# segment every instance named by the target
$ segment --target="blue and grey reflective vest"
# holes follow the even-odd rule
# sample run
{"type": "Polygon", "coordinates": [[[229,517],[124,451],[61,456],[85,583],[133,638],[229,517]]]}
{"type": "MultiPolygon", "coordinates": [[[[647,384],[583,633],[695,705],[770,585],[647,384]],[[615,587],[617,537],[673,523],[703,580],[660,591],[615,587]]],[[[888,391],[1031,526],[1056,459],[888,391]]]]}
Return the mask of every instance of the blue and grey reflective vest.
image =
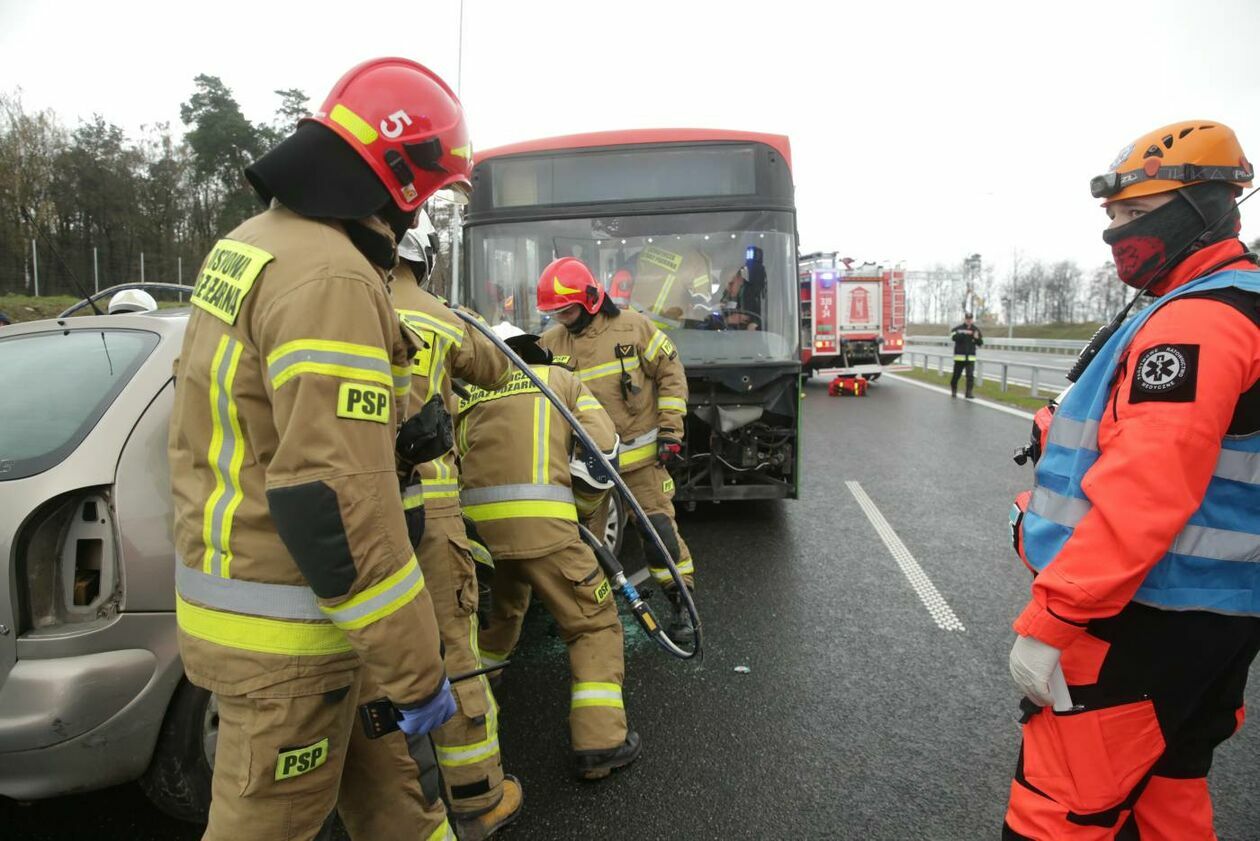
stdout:
{"type": "MultiPolygon", "coordinates": [[[[1214,473],[1201,504],[1135,594],[1134,601],[1167,610],[1201,610],[1234,615],[1260,615],[1260,432],[1245,436],[1225,436],[1214,473]]],[[[1092,506],[1080,483],[1098,458],[1098,424],[1108,405],[1114,372],[1121,356],[1143,324],[1158,308],[1186,294],[1233,287],[1260,294],[1260,272],[1227,270],[1196,279],[1167,294],[1133,318],[1114,334],[1064,399],[1050,425],[1046,449],[1036,466],[1034,489],[1022,527],[1026,559],[1039,572],[1051,564],[1092,506]]]]}

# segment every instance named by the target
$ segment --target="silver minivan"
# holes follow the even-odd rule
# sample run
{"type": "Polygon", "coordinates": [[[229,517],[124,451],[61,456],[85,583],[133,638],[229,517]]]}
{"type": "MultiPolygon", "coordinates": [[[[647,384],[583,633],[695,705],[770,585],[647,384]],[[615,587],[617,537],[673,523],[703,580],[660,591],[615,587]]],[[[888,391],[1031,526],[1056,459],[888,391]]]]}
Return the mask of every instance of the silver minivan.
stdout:
{"type": "MultiPolygon", "coordinates": [[[[83,316],[0,327],[0,796],[33,801],[137,780],[157,806],[174,817],[197,821],[207,816],[218,713],[213,696],[184,679],[178,652],[174,603],[173,511],[166,438],[174,391],[173,367],[182,343],[189,311],[167,309],[147,313],[83,316]]],[[[617,495],[604,539],[617,551],[625,526],[617,495]]]]}
{"type": "Polygon", "coordinates": [[[166,437],[174,390],[172,371],[187,321],[187,311],[161,310],[151,313],[77,317],[0,327],[0,795],[21,799],[44,798],[137,780],[160,808],[177,817],[196,820],[205,816],[217,723],[212,695],[184,681],[177,645],[174,605],[172,512],[166,437]]]}

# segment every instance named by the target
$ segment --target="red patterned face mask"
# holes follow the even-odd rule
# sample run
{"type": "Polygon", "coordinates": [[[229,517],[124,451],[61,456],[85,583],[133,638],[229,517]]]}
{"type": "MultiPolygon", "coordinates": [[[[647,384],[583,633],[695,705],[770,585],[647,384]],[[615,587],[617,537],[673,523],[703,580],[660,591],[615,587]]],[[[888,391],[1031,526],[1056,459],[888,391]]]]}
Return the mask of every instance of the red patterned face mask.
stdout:
{"type": "Polygon", "coordinates": [[[1235,236],[1238,229],[1238,215],[1227,213],[1233,202],[1233,194],[1229,185],[1199,184],[1182,189],[1176,199],[1153,210],[1122,226],[1103,231],[1103,240],[1111,246],[1118,275],[1123,282],[1137,289],[1144,288],[1169,256],[1175,255],[1192,242],[1196,244],[1181,255],[1182,259],[1207,244],[1235,236]],[[1210,221],[1217,222],[1210,230],[1205,230],[1210,221]]]}

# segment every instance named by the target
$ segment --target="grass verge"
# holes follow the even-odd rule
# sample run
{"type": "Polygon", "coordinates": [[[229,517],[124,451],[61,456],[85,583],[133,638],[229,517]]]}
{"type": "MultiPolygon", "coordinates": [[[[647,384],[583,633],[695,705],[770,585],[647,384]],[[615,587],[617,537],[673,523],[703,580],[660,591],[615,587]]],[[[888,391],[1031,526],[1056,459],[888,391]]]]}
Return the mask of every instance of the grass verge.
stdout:
{"type": "MultiPolygon", "coordinates": [[[[1001,391],[999,382],[987,380],[976,384],[975,393],[977,397],[1033,412],[1045,406],[1049,398],[1044,389],[1039,392],[1044,396],[1032,398],[1029,388],[1011,384],[1006,392],[1001,391]]],[[[907,370],[897,370],[896,375],[927,383],[948,389],[951,372],[941,375],[935,369],[926,371],[920,368],[907,370]]],[[[965,382],[964,378],[960,383],[960,400],[965,382]]]]}

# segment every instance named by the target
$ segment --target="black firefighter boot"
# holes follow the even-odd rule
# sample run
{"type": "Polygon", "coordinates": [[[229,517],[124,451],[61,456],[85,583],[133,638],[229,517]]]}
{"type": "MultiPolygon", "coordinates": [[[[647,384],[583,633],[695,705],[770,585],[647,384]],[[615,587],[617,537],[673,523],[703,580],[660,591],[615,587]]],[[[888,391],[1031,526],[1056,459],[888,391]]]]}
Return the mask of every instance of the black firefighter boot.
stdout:
{"type": "Polygon", "coordinates": [[[957,380],[951,382],[951,398],[957,398],[957,380]]]}
{"type": "Polygon", "coordinates": [[[638,733],[628,729],[625,741],[618,747],[605,751],[588,751],[576,752],[576,772],[579,778],[592,781],[607,778],[614,770],[631,764],[639,757],[642,745],[638,733]]]}
{"type": "Polygon", "coordinates": [[[974,399],[973,386],[969,381],[966,390],[965,395],[965,399],[974,399]]]}
{"type": "Polygon", "coordinates": [[[681,596],[677,587],[673,587],[666,591],[671,607],[671,618],[666,630],[667,637],[677,645],[690,645],[694,639],[694,628],[691,617],[684,600],[681,596]]]}

